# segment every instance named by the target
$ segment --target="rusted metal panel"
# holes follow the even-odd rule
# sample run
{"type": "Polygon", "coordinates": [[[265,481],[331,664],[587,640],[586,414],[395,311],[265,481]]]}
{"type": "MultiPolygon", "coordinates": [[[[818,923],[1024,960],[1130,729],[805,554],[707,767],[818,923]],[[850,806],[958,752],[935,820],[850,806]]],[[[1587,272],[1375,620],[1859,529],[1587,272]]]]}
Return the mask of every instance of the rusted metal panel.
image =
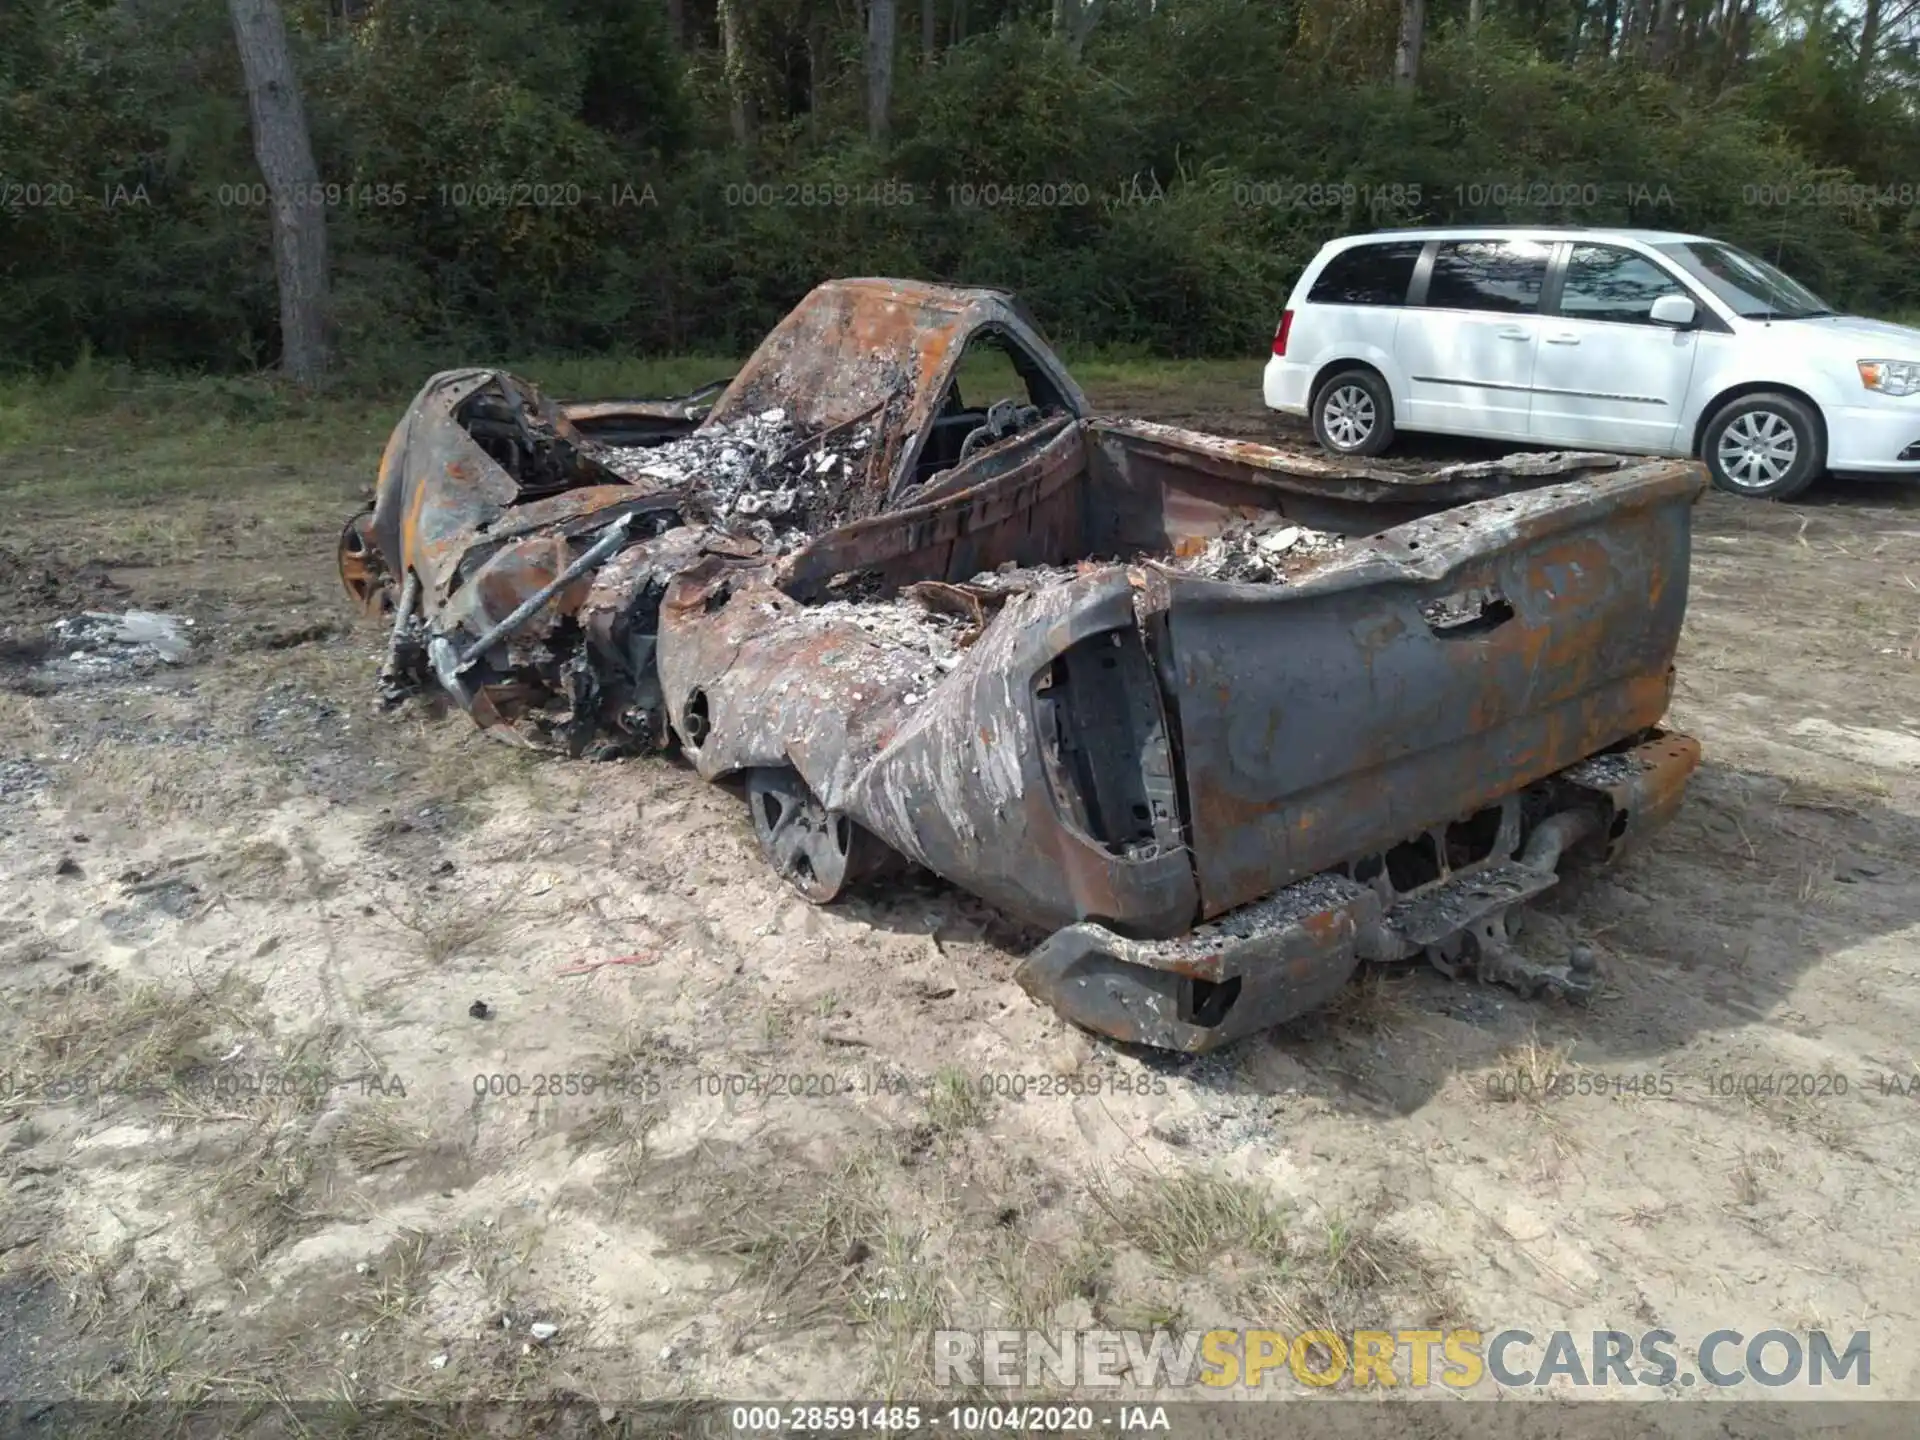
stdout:
{"type": "Polygon", "coordinates": [[[678,577],[661,608],[659,664],[671,720],[700,773],[709,780],[759,767],[792,766],[828,809],[849,815],[900,854],[956,881],[1026,921],[1051,927],[1090,917],[1158,933],[1176,933],[1190,923],[1197,903],[1190,864],[1174,845],[1117,855],[1063,817],[1045,775],[1045,738],[1038,732],[1032,690],[1058,656],[1092,635],[1133,632],[1132,587],[1125,567],[1109,566],[1043,592],[1013,596],[949,673],[831,613],[802,606],[768,584],[764,568],[712,559],[678,577]]]}
{"type": "Polygon", "coordinates": [[[839,574],[871,570],[888,587],[929,579],[959,581],[1003,564],[1044,565],[1077,553],[1083,544],[1086,454],[1081,425],[1065,417],[999,448],[950,473],[937,496],[829,531],[797,550],[783,564],[779,584],[795,593],[806,593],[839,574]]]}
{"type": "Polygon", "coordinates": [[[1411,835],[1526,785],[1660,720],[1669,700],[1672,660],[1686,604],[1691,506],[1702,486],[1697,467],[1678,464],[1467,505],[1385,533],[1315,575],[1279,591],[1172,577],[1162,631],[1162,673],[1178,712],[1195,856],[1206,915],[1216,915],[1375,847],[1380,835],[1411,835]],[[1432,619],[1452,596],[1471,595],[1482,612],[1449,627],[1432,619]]]}

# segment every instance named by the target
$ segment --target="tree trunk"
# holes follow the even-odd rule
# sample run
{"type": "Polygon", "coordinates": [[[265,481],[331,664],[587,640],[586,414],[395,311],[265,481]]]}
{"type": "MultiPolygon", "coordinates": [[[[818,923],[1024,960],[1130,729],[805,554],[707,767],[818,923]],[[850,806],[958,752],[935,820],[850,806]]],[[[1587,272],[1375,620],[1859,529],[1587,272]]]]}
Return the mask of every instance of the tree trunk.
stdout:
{"type": "Polygon", "coordinates": [[[925,69],[931,69],[937,57],[937,19],[936,0],[921,0],[920,8],[922,64],[925,69]]]}
{"type": "Polygon", "coordinates": [[[1395,59],[1395,83],[1400,88],[1411,89],[1417,86],[1426,20],[1426,0],[1401,0],[1401,21],[1395,59]]]}
{"type": "Polygon", "coordinates": [[[826,48],[829,42],[821,21],[814,20],[809,23],[806,45],[808,74],[807,83],[807,134],[816,141],[819,135],[826,48]]]}
{"type": "Polygon", "coordinates": [[[957,45],[966,38],[967,28],[967,0],[952,0],[949,41],[949,47],[957,45]]]}
{"type": "Polygon", "coordinates": [[[1484,0],[1469,0],[1469,5],[1467,25],[1467,32],[1470,38],[1476,34],[1484,18],[1484,0]]]}
{"type": "Polygon", "coordinates": [[[327,366],[329,307],[325,207],[283,19],[276,0],[228,0],[248,95],[254,152],[269,194],[281,331],[281,369],[303,386],[319,380],[327,366]]]}
{"type": "Polygon", "coordinates": [[[1748,59],[1757,0],[1741,0],[1738,6],[1732,30],[1732,48],[1731,59],[1734,67],[1744,66],[1748,59]]]}
{"type": "Polygon", "coordinates": [[[685,47],[686,22],[685,17],[685,0],[667,0],[668,24],[670,43],[677,52],[685,47]]]}
{"type": "Polygon", "coordinates": [[[743,147],[751,144],[755,127],[755,109],[750,95],[745,46],[743,0],[717,0],[722,44],[723,71],[729,98],[730,123],[735,143],[743,147]]]}
{"type": "Polygon", "coordinates": [[[1066,28],[1065,39],[1070,53],[1076,61],[1081,57],[1085,44],[1093,29],[1105,4],[1105,0],[1065,0],[1066,18],[1066,28]]]}
{"type": "Polygon", "coordinates": [[[1613,57],[1618,19],[1618,0],[1605,0],[1601,21],[1600,49],[1602,56],[1609,59],[1613,57]]]}
{"type": "Polygon", "coordinates": [[[1882,0],[1865,0],[1865,4],[1855,65],[1855,85],[1864,86],[1870,82],[1876,52],[1879,46],[1882,17],[1882,0]]]}
{"type": "Polygon", "coordinates": [[[869,0],[866,55],[868,90],[868,139],[877,146],[884,146],[887,140],[894,67],[896,0],[869,0]]]}
{"type": "Polygon", "coordinates": [[[1670,64],[1674,49],[1676,29],[1678,21],[1678,0],[1659,0],[1654,18],[1650,49],[1650,60],[1653,65],[1663,68],[1670,64]]]}

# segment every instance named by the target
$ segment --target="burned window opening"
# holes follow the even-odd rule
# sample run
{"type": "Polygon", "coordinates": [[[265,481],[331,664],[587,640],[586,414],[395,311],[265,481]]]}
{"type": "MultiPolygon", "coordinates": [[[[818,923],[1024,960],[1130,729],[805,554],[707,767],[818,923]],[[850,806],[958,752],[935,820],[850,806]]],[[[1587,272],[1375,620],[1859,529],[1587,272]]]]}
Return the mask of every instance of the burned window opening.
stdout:
{"type": "Polygon", "coordinates": [[[1035,428],[1047,418],[1071,412],[1070,405],[1039,362],[1008,332],[990,326],[970,338],[954,371],[915,465],[913,483],[917,486],[969,460],[991,446],[1035,428]],[[1023,394],[1010,393],[1017,387],[1023,394]]]}

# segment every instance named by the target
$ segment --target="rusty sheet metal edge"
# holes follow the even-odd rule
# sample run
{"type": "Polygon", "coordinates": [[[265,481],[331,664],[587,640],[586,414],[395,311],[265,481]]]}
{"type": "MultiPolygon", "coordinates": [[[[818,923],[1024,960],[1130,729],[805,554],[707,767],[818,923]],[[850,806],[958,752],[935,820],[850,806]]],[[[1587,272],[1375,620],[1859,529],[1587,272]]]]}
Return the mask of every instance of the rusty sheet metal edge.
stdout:
{"type": "Polygon", "coordinates": [[[1630,457],[1594,452],[1556,452],[1521,454],[1409,473],[1352,460],[1337,461],[1292,450],[1145,421],[1099,416],[1087,422],[1092,438],[1121,454],[1140,452],[1164,463],[1237,482],[1269,485],[1281,492],[1338,499],[1443,504],[1487,498],[1520,489],[1579,478],[1582,474],[1618,470],[1632,463],[1630,457]]]}

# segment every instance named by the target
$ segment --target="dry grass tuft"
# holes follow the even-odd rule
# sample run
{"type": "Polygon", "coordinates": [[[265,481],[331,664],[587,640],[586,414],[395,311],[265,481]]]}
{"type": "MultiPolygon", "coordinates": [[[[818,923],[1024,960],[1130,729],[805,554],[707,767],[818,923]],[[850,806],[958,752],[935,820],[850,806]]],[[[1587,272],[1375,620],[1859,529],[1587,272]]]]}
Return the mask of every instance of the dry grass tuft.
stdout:
{"type": "Polygon", "coordinates": [[[1255,1184],[1196,1171],[1170,1175],[1151,1173],[1137,1175],[1123,1191],[1116,1190],[1108,1177],[1096,1178],[1091,1194],[1121,1238],[1173,1275],[1196,1272],[1227,1256],[1252,1266],[1285,1268],[1289,1261],[1286,1209],[1255,1184]]]}
{"type": "Polygon", "coordinates": [[[149,983],[126,988],[109,975],[89,975],[51,995],[47,1002],[14,1013],[0,1043],[0,1070],[40,1077],[37,1089],[19,1092],[14,1103],[36,1104],[50,1095],[95,1094],[110,1098],[164,1094],[211,1061],[212,1037],[219,1031],[254,1032],[259,1024],[252,1010],[259,992],[230,972],[194,990],[172,990],[149,983]]]}
{"type": "Polygon", "coordinates": [[[363,1103],[348,1107],[332,1135],[331,1147],[353,1169],[364,1174],[411,1159],[432,1148],[433,1138],[428,1131],[404,1120],[391,1106],[378,1103],[363,1103]]]}
{"type": "Polygon", "coordinates": [[[1570,1072],[1577,1068],[1570,1061],[1573,1044],[1564,1042],[1548,1045],[1534,1032],[1523,1041],[1502,1051],[1491,1069],[1481,1075],[1478,1090],[1490,1102],[1541,1107],[1554,1098],[1570,1072]]]}
{"type": "Polygon", "coordinates": [[[1325,1025],[1330,1029],[1386,1038],[1397,1035],[1411,1023],[1417,1013],[1406,998],[1407,980],[1390,980],[1384,967],[1366,966],[1324,1010],[1325,1025]]]}

